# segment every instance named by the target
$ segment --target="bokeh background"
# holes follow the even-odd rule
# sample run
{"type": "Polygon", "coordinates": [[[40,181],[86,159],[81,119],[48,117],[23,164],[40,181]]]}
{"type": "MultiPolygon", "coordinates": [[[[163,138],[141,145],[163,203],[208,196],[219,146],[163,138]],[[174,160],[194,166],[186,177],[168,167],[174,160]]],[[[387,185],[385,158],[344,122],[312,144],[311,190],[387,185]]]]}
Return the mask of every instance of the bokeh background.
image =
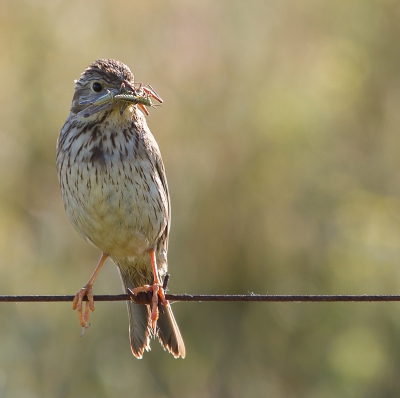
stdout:
{"type": "MultiPolygon", "coordinates": [[[[70,108],[74,81],[95,58],[116,58],[130,66],[138,82],[151,83],[165,101],[164,107],[152,111],[147,121],[162,150],[172,199],[172,225],[169,256],[171,293],[236,294],[400,294],[400,5],[398,1],[276,0],[163,1],[93,0],[1,0],[0,9],[0,294],[74,294],[90,277],[100,253],[82,240],[70,225],[62,205],[55,168],[55,143],[70,108]]],[[[125,303],[98,303],[88,332],[80,339],[81,328],[70,303],[0,303],[0,397],[24,398],[205,397],[341,398],[400,397],[400,305],[393,303],[176,303],[173,308],[187,346],[187,359],[175,360],[155,342],[140,362],[130,353],[125,303]]],[[[96,294],[120,294],[121,285],[115,265],[106,263],[95,285],[96,294]]]]}

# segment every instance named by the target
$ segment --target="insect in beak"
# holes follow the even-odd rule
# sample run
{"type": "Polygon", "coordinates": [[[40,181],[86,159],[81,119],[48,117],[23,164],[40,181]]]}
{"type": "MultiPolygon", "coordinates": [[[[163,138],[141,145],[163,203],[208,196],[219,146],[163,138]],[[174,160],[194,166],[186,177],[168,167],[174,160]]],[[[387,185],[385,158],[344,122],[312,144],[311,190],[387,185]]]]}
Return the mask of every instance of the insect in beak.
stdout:
{"type": "Polygon", "coordinates": [[[136,83],[132,84],[125,79],[121,84],[120,90],[123,95],[127,93],[126,87],[128,87],[128,91],[130,91],[136,96],[142,98],[142,101],[137,103],[143,112],[147,115],[149,115],[148,109],[144,106],[150,106],[155,107],[151,102],[151,98],[152,98],[163,104],[163,100],[161,98],[150,85],[144,86],[143,83],[136,83]]]}

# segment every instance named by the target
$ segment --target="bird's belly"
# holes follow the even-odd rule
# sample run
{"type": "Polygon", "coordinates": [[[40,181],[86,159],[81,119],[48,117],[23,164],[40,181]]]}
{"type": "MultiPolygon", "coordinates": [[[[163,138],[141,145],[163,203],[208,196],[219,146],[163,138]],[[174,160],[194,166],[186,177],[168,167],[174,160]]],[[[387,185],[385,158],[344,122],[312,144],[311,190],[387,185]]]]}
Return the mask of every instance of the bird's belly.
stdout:
{"type": "Polygon", "coordinates": [[[139,256],[149,249],[155,246],[158,239],[166,228],[168,218],[164,204],[163,191],[160,191],[151,178],[139,178],[131,179],[131,183],[122,185],[118,182],[118,178],[113,178],[112,173],[105,173],[100,179],[99,174],[89,176],[87,189],[76,192],[69,191],[67,196],[72,205],[66,206],[68,215],[78,232],[88,240],[103,251],[116,258],[133,257],[139,256]]]}

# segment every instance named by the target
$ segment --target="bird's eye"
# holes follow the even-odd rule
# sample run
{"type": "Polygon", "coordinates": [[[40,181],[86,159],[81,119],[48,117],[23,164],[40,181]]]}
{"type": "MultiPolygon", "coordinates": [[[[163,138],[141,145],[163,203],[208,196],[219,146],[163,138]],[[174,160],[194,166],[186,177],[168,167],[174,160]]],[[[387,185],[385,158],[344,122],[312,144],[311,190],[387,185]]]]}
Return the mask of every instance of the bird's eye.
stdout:
{"type": "Polygon", "coordinates": [[[92,89],[93,91],[98,93],[102,91],[103,87],[101,83],[98,82],[94,82],[92,85],[92,89]]]}

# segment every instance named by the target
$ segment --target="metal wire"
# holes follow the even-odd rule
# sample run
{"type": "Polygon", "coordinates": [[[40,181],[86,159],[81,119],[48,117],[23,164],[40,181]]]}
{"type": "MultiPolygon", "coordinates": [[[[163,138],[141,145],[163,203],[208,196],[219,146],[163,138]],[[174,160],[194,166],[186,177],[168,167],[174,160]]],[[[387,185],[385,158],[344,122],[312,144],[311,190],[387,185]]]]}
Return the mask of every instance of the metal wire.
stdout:
{"type": "MultiPolygon", "coordinates": [[[[174,294],[166,294],[165,297],[172,302],[393,302],[400,301],[400,295],[260,295],[256,294],[240,295],[206,295],[174,294]]],[[[4,295],[0,297],[0,302],[72,302],[74,295],[4,295]]],[[[122,301],[131,300],[132,296],[127,294],[120,294],[118,295],[95,295],[94,300],[99,302],[102,301],[122,301]]],[[[88,300],[85,296],[84,300],[88,300]]]]}

